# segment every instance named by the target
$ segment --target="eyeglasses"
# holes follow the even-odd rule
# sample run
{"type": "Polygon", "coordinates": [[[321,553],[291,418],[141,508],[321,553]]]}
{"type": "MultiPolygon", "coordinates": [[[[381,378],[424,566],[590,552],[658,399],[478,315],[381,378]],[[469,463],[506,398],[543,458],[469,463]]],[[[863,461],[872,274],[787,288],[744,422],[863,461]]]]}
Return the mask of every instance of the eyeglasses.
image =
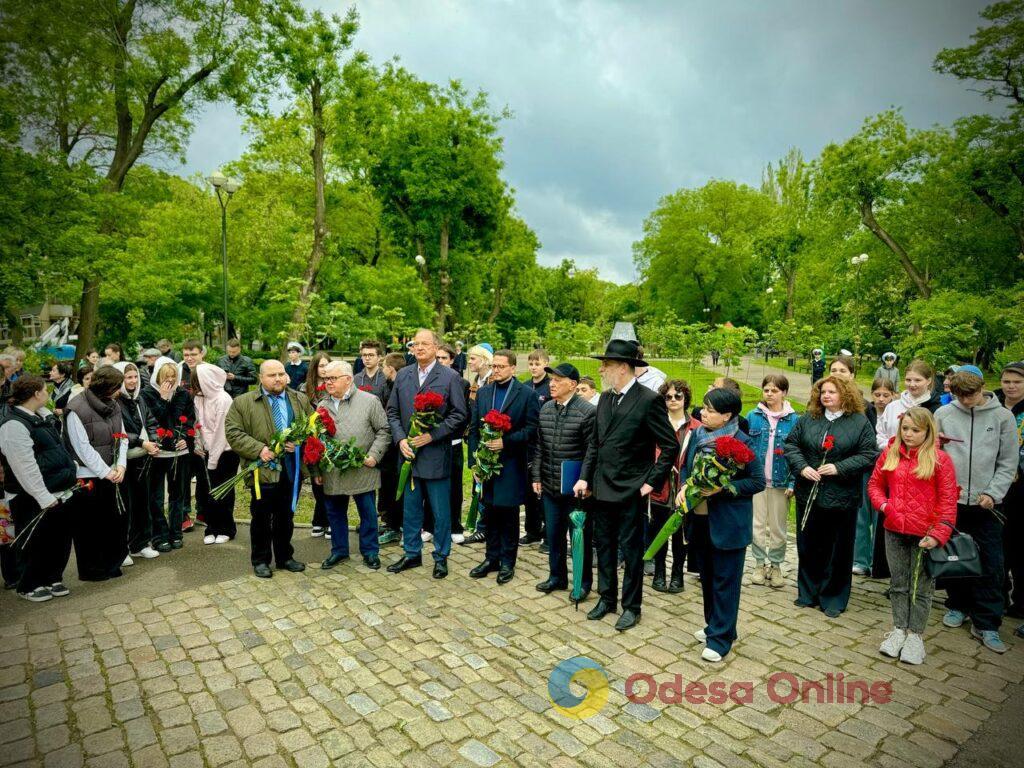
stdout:
{"type": "Polygon", "coordinates": [[[491,368],[494,370],[499,370],[510,369],[514,367],[511,365],[500,365],[492,363],[491,368]]]}
{"type": "Polygon", "coordinates": [[[343,377],[339,376],[322,376],[322,381],[326,383],[339,381],[343,377]]]}
{"type": "Polygon", "coordinates": [[[681,393],[666,393],[663,398],[667,401],[685,401],[685,395],[681,393]]]}

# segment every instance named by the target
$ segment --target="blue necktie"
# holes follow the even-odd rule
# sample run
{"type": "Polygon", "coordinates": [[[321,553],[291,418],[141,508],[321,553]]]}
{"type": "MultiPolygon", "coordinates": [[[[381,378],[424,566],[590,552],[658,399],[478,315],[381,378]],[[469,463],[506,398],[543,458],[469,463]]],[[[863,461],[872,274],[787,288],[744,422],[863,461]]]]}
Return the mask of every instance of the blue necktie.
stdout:
{"type": "Polygon", "coordinates": [[[288,423],[286,405],[284,401],[285,395],[272,397],[272,412],[275,425],[278,432],[282,431],[288,427],[288,423]]]}

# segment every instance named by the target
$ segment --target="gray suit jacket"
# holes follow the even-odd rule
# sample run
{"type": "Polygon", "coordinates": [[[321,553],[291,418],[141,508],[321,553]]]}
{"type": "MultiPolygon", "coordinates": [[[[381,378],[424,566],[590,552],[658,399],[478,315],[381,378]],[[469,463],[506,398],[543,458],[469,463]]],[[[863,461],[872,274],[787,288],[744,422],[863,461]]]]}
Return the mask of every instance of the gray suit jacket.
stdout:
{"type": "MultiPolygon", "coordinates": [[[[371,393],[358,390],[353,385],[351,396],[336,407],[334,400],[328,396],[319,404],[333,416],[336,426],[335,440],[345,444],[355,437],[356,444],[380,464],[390,441],[390,431],[384,410],[378,398],[371,393]]],[[[351,495],[373,491],[380,487],[380,468],[364,467],[342,471],[332,469],[324,475],[324,490],[326,495],[351,495]]]]}
{"type": "MultiPolygon", "coordinates": [[[[444,397],[439,423],[430,431],[432,442],[417,450],[412,472],[414,477],[424,479],[444,479],[451,475],[452,453],[451,440],[461,436],[468,419],[468,411],[461,376],[454,370],[435,363],[422,387],[419,385],[417,364],[409,365],[399,370],[387,405],[387,415],[395,445],[407,437],[407,431],[414,411],[413,403],[416,393],[436,392],[444,397]]],[[[404,461],[399,451],[399,460],[404,461]]]]}

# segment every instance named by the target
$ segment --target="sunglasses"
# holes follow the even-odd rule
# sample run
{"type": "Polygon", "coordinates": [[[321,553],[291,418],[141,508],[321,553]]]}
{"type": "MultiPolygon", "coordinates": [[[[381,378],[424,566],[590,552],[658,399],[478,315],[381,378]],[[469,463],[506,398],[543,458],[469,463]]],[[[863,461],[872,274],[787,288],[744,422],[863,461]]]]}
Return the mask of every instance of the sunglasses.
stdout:
{"type": "Polygon", "coordinates": [[[685,395],[680,393],[668,393],[664,395],[664,399],[667,401],[671,400],[676,401],[685,401],[685,395]]]}

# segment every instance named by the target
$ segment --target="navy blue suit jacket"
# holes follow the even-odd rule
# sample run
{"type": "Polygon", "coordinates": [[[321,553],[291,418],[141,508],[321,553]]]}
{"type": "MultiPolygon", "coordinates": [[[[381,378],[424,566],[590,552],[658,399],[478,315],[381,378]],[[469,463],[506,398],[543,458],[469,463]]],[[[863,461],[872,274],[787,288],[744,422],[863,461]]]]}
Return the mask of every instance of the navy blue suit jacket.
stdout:
{"type": "Polygon", "coordinates": [[[539,401],[533,390],[513,377],[503,403],[496,396],[496,386],[490,383],[479,389],[473,407],[468,436],[469,454],[469,467],[475,466],[475,453],[481,442],[482,418],[493,408],[500,406],[499,410],[508,415],[512,423],[512,429],[503,436],[503,448],[500,453],[502,468],[498,476],[483,484],[483,501],[494,506],[517,507],[524,503],[529,485],[529,447],[537,432],[539,417],[539,401]]]}
{"type": "MultiPolygon", "coordinates": [[[[424,479],[443,479],[451,475],[452,453],[451,440],[460,436],[468,417],[468,410],[461,377],[452,369],[435,362],[422,387],[419,384],[417,365],[406,366],[398,371],[386,408],[393,441],[396,445],[408,436],[407,432],[414,409],[414,397],[419,393],[434,392],[443,396],[444,402],[440,412],[440,420],[429,433],[433,441],[417,450],[412,472],[413,477],[424,479]]],[[[399,461],[404,460],[399,451],[399,461]]]]}
{"type": "MultiPolygon", "coordinates": [[[[752,496],[764,490],[766,486],[762,463],[756,458],[737,473],[732,482],[736,489],[736,495],[725,489],[707,499],[709,528],[712,544],[716,549],[729,550],[746,548],[752,541],[752,525],[753,517],[752,496]]],[[[680,479],[680,488],[692,470],[695,456],[698,449],[698,442],[695,435],[690,441],[680,479]]],[[[735,438],[750,446],[750,437],[738,431],[735,438]]]]}

